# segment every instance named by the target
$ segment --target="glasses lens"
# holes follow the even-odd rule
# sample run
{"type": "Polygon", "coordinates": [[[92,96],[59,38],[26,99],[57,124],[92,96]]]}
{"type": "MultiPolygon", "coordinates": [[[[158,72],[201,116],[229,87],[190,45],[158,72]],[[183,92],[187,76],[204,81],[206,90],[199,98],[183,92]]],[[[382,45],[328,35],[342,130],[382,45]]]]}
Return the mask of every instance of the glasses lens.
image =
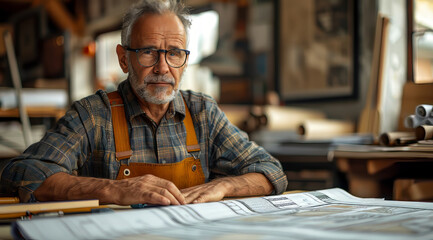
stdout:
{"type": "Polygon", "coordinates": [[[172,49],[167,51],[166,56],[167,63],[171,66],[176,68],[179,67],[180,67],[185,63],[186,59],[186,53],[184,50],[176,49],[172,49]]]}
{"type": "Polygon", "coordinates": [[[154,49],[142,49],[144,50],[140,50],[137,55],[138,57],[139,62],[141,65],[146,67],[154,65],[158,60],[159,56],[158,51],[154,49]]]}
{"type": "MultiPolygon", "coordinates": [[[[160,51],[156,49],[141,49],[137,54],[138,60],[141,65],[145,67],[148,67],[152,66],[158,62],[160,54],[160,51]]],[[[166,52],[165,57],[167,63],[172,67],[178,68],[183,66],[186,60],[187,55],[185,50],[177,49],[171,49],[166,52]]]]}

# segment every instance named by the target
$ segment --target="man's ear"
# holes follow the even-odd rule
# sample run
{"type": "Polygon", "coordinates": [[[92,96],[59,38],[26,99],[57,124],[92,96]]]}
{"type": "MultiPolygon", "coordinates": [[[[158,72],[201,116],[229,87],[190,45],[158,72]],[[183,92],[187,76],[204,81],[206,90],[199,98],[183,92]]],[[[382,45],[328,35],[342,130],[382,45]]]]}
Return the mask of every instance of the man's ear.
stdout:
{"type": "Polygon", "coordinates": [[[122,45],[118,44],[116,48],[116,52],[118,57],[119,64],[122,69],[124,73],[128,73],[128,67],[127,54],[125,49],[122,45]]]}

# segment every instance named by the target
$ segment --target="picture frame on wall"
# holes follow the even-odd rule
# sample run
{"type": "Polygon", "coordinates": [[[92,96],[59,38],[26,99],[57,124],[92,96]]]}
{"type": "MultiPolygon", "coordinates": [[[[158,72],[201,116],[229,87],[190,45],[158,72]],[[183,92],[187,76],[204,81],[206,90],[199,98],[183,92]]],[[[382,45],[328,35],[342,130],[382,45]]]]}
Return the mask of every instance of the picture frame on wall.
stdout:
{"type": "Polygon", "coordinates": [[[20,60],[20,64],[26,67],[32,66],[38,64],[38,57],[40,53],[40,39],[46,35],[46,15],[45,10],[41,7],[36,7],[21,12],[17,14],[12,17],[11,21],[14,25],[15,30],[15,42],[17,50],[17,56],[20,60]]]}
{"type": "Polygon", "coordinates": [[[287,103],[292,102],[300,102],[349,98],[355,99],[358,95],[356,71],[357,61],[356,0],[278,0],[275,10],[276,22],[276,52],[275,57],[276,89],[280,96],[281,100],[287,103]]]}
{"type": "Polygon", "coordinates": [[[433,44],[433,15],[432,17],[433,2],[428,0],[407,0],[407,58],[408,58],[407,65],[407,79],[412,81],[417,84],[424,84],[433,83],[433,52],[432,48],[433,44]]]}
{"type": "Polygon", "coordinates": [[[14,27],[14,39],[17,57],[17,61],[19,66],[21,77],[24,86],[29,82],[31,82],[40,77],[42,71],[41,68],[42,65],[40,60],[41,52],[41,41],[47,34],[47,16],[45,10],[42,6],[32,8],[22,11],[12,16],[10,21],[14,27]]]}

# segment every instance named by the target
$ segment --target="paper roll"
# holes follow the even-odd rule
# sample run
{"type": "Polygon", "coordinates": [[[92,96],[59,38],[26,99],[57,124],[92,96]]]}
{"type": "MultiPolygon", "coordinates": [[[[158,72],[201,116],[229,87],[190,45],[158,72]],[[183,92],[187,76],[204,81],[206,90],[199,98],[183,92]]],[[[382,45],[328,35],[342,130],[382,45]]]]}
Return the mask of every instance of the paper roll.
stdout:
{"type": "Polygon", "coordinates": [[[433,125],[433,118],[427,118],[421,117],[417,115],[410,115],[405,118],[404,125],[407,128],[417,128],[418,126],[425,125],[433,125]]]}
{"type": "Polygon", "coordinates": [[[414,142],[417,140],[416,136],[414,132],[388,132],[380,135],[379,140],[380,145],[388,146],[403,145],[414,142]]]}
{"type": "Polygon", "coordinates": [[[420,125],[417,116],[413,115],[410,115],[406,117],[404,122],[404,126],[407,128],[415,128],[420,125]]]}
{"type": "Polygon", "coordinates": [[[417,140],[426,140],[433,139],[433,126],[429,125],[421,125],[416,128],[416,136],[417,140]]]}
{"type": "Polygon", "coordinates": [[[307,139],[327,139],[331,138],[350,134],[354,133],[355,127],[354,123],[349,121],[332,120],[322,119],[315,120],[308,120],[303,122],[298,128],[298,134],[302,135],[307,139]]]}
{"type": "Polygon", "coordinates": [[[422,104],[417,106],[415,111],[416,115],[422,118],[427,118],[432,114],[432,110],[433,106],[432,105],[422,104]]]}
{"type": "Polygon", "coordinates": [[[267,122],[267,130],[292,130],[296,131],[297,127],[303,122],[310,119],[325,119],[325,114],[319,111],[306,109],[288,107],[278,106],[273,106],[269,105],[264,108],[264,113],[267,117],[268,121],[267,122]]]}

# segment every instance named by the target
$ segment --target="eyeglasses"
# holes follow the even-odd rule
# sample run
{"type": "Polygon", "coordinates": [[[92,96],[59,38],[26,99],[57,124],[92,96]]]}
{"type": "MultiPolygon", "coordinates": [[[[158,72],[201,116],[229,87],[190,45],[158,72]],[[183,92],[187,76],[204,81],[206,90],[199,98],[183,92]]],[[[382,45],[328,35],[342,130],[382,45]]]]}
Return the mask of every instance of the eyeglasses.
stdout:
{"type": "Polygon", "coordinates": [[[165,59],[168,65],[174,68],[178,68],[182,67],[185,63],[188,55],[190,54],[190,50],[180,49],[172,49],[166,50],[162,49],[146,48],[133,49],[126,46],[126,50],[135,52],[137,56],[138,62],[144,67],[151,67],[158,63],[160,57],[160,53],[164,53],[165,59]]]}

